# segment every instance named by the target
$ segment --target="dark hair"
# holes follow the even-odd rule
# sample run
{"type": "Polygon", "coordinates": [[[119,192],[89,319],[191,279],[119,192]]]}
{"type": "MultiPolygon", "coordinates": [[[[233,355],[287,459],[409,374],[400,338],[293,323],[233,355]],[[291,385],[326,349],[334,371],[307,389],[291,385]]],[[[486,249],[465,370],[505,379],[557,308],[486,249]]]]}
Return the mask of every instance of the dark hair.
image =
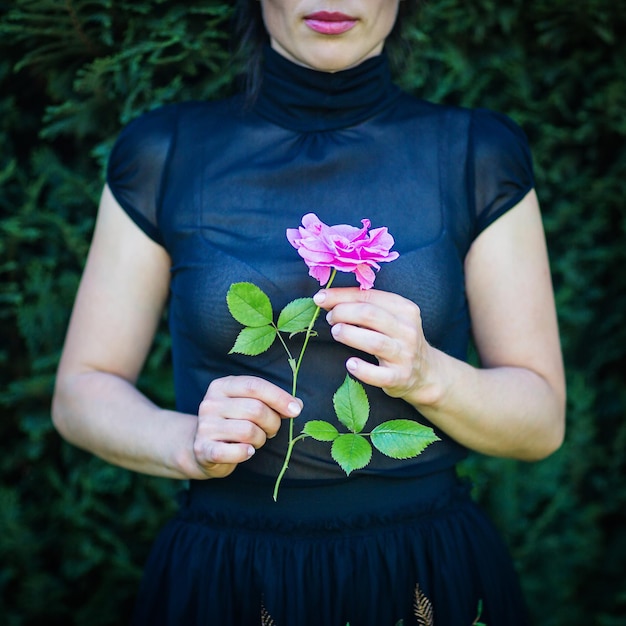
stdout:
{"type": "Polygon", "coordinates": [[[264,45],[270,40],[264,25],[261,7],[261,3],[257,0],[236,0],[235,8],[234,31],[236,46],[236,54],[243,67],[243,75],[245,90],[249,99],[254,99],[260,85],[260,77],[262,53],[264,45]]]}
{"type": "MultiPolygon", "coordinates": [[[[245,90],[249,99],[254,99],[260,85],[261,73],[261,63],[263,47],[270,40],[264,25],[260,0],[236,0],[235,7],[234,32],[237,45],[237,54],[243,66],[244,71],[243,76],[245,90]]],[[[386,42],[386,48],[391,52],[392,62],[397,55],[402,44],[402,29],[406,25],[408,18],[416,12],[420,4],[420,0],[401,0],[399,4],[398,15],[396,22],[386,42]]]]}

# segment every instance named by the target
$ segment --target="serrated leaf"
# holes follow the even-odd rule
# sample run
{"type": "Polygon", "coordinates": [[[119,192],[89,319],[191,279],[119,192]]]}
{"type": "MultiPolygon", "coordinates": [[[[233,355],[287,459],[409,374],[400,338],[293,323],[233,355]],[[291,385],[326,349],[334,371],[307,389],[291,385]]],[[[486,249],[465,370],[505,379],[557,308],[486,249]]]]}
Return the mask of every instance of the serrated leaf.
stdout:
{"type": "Polygon", "coordinates": [[[405,459],[417,456],[429,445],[440,440],[431,428],[412,420],[403,419],[385,421],[374,429],[371,434],[371,439],[374,446],[385,455],[395,459],[405,459]]]}
{"type": "Polygon", "coordinates": [[[333,396],[333,403],[337,417],[344,426],[354,433],[358,433],[362,431],[369,417],[369,402],[365,390],[361,384],[348,376],[346,376],[345,380],[333,396]]]}
{"type": "Polygon", "coordinates": [[[302,432],[307,435],[318,441],[323,441],[327,442],[334,441],[339,435],[338,430],[331,423],[321,420],[313,420],[305,424],[302,432]]]}
{"type": "Polygon", "coordinates": [[[280,331],[284,332],[295,333],[305,331],[308,327],[316,312],[317,307],[312,298],[299,298],[287,304],[281,312],[279,316],[277,326],[280,331]]]}
{"type": "Polygon", "coordinates": [[[273,313],[271,303],[268,296],[257,286],[248,282],[239,282],[231,285],[226,296],[228,308],[231,314],[237,321],[245,326],[254,327],[260,327],[272,323],[273,319],[273,313]]]}
{"type": "Polygon", "coordinates": [[[233,347],[229,353],[238,353],[250,356],[258,355],[268,350],[276,338],[277,332],[273,326],[267,325],[262,327],[244,328],[239,334],[233,347]]]}
{"type": "Polygon", "coordinates": [[[363,435],[351,434],[340,434],[334,441],[331,448],[331,456],[341,467],[348,475],[353,471],[364,467],[370,462],[372,455],[372,448],[370,443],[363,435]]]}

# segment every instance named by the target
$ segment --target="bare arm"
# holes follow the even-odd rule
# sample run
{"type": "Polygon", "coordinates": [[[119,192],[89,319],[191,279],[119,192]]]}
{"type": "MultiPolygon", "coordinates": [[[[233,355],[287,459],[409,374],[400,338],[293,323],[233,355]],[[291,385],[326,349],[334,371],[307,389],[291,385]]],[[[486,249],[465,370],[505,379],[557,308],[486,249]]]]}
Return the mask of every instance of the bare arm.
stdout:
{"type": "Polygon", "coordinates": [[[165,250],[143,234],[118,205],[109,190],[105,186],[91,247],[75,303],[57,376],[52,409],[54,424],[64,438],[114,464],[143,473],[176,478],[203,478],[224,476],[232,472],[237,463],[245,461],[277,431],[282,417],[298,415],[300,408],[291,395],[261,379],[246,377],[217,379],[210,386],[196,416],[158,408],[136,389],[135,385],[154,337],[168,294],[170,260],[165,250]]]}
{"type": "Polygon", "coordinates": [[[374,290],[364,292],[357,289],[332,289],[322,292],[325,301],[316,300],[330,312],[327,318],[337,341],[377,356],[378,366],[353,357],[347,361],[348,370],[363,382],[383,388],[389,395],[405,399],[436,425],[465,446],[485,454],[531,460],[543,458],[559,447],[564,436],[565,383],[547,251],[536,195],[532,191],[518,205],[487,228],[475,241],[466,259],[466,284],[475,341],[483,367],[477,368],[453,358],[430,346],[424,338],[419,308],[400,296],[374,290]]]}

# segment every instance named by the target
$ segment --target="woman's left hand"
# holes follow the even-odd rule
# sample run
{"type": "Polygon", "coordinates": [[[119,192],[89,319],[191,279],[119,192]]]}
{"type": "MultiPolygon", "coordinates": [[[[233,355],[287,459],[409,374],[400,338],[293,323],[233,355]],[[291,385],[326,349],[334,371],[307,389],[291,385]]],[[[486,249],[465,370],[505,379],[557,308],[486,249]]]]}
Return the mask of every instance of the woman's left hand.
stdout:
{"type": "Polygon", "coordinates": [[[436,427],[464,446],[484,454],[527,460],[538,460],[554,452],[562,444],[565,421],[565,381],[549,264],[541,216],[535,192],[531,191],[516,206],[500,217],[477,237],[465,258],[464,273],[473,340],[480,363],[480,368],[429,345],[424,336],[420,309],[416,304],[394,293],[354,288],[333,288],[321,290],[313,299],[327,311],[334,338],[345,345],[374,356],[379,363],[369,363],[354,355],[346,361],[348,371],[363,382],[383,389],[388,395],[403,399],[436,427]]]}
{"type": "Polygon", "coordinates": [[[328,312],[326,318],[331,327],[332,337],[345,345],[375,356],[378,361],[378,365],[363,360],[355,356],[348,359],[346,366],[349,372],[364,383],[382,388],[389,396],[401,398],[410,395],[414,398],[427,388],[428,374],[433,352],[424,336],[420,309],[416,304],[399,295],[374,289],[362,290],[355,288],[332,288],[322,290],[315,295],[314,300],[320,307],[328,312]]]}

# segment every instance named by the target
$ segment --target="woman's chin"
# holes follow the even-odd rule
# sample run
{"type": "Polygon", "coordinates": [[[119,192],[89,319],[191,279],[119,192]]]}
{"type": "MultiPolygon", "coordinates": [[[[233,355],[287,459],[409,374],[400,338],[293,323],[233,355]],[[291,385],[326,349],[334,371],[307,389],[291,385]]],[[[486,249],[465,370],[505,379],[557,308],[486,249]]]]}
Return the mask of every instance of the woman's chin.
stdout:
{"type": "Polygon", "coordinates": [[[355,50],[353,45],[339,39],[335,40],[325,41],[308,46],[306,50],[300,51],[288,51],[279,45],[273,44],[273,49],[293,62],[313,70],[332,73],[356,67],[365,60],[379,54],[382,50],[382,45],[373,50],[355,50]]]}

